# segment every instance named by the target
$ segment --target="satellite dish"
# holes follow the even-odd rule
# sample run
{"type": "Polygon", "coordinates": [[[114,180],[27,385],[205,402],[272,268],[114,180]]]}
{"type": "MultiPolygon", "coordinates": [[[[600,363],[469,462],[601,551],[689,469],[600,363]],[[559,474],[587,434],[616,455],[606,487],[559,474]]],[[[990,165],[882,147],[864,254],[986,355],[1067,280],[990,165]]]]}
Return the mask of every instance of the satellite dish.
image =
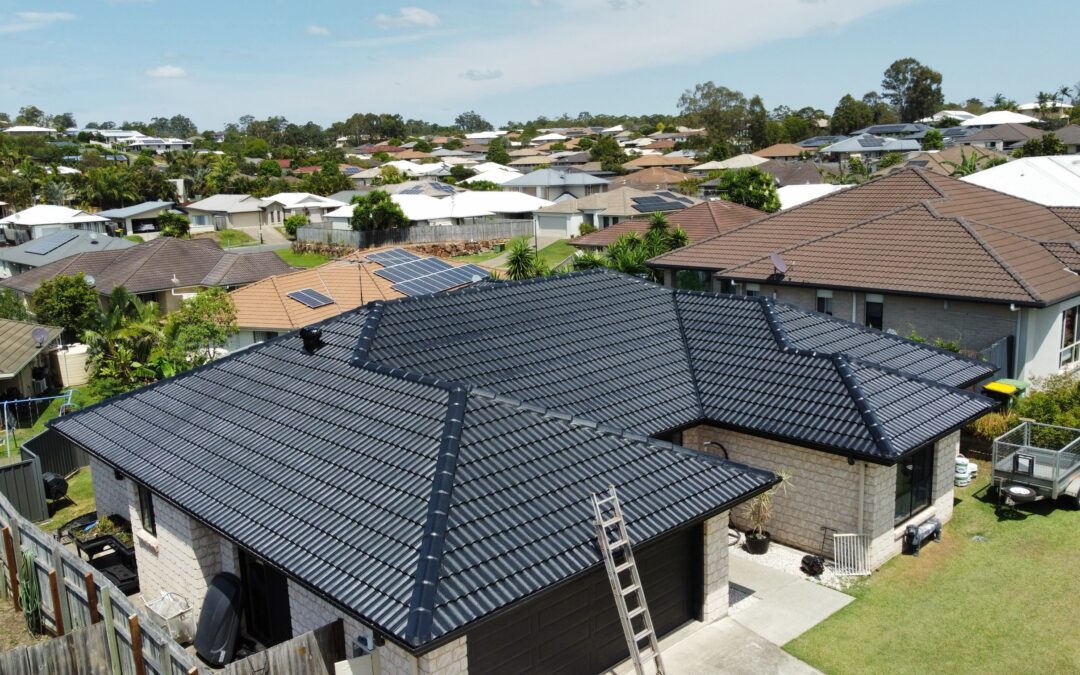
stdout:
{"type": "Polygon", "coordinates": [[[94,287],[96,283],[96,280],[94,276],[90,274],[85,274],[84,278],[86,282],[90,287],[94,287]]]}
{"type": "Polygon", "coordinates": [[[48,339],[49,333],[47,329],[43,327],[35,327],[32,331],[31,336],[35,344],[40,347],[44,345],[48,339]]]}
{"type": "Polygon", "coordinates": [[[775,252],[771,254],[770,258],[776,272],[781,275],[787,274],[788,266],[779,253],[775,252]]]}

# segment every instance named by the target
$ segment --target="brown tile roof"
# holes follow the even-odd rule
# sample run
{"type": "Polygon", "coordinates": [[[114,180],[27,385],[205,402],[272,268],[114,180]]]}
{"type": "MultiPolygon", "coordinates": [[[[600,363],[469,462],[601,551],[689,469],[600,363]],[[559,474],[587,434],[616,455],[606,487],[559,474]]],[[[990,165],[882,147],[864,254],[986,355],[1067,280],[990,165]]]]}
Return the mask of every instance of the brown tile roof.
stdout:
{"type": "Polygon", "coordinates": [[[771,175],[777,180],[778,186],[813,184],[818,184],[822,182],[821,175],[817,165],[810,161],[788,161],[772,159],[753,167],[771,175]]]}
{"type": "MultiPolygon", "coordinates": [[[[668,220],[671,225],[681,227],[686,233],[691,243],[700,242],[762,217],[764,213],[755,209],[723,200],[713,200],[696,205],[683,210],[668,214],[668,220]]],[[[633,231],[643,234],[647,231],[649,224],[645,219],[623,221],[609,227],[570,241],[576,246],[587,248],[602,248],[610,245],[622,234],[633,231]]]]}
{"type": "Polygon", "coordinates": [[[646,190],[656,189],[658,187],[670,187],[693,177],[688,174],[664,167],[650,167],[622,176],[611,177],[609,189],[626,186],[646,190]]]}
{"type": "Polygon", "coordinates": [[[924,152],[913,155],[902,165],[879,171],[879,175],[905,169],[919,167],[940,175],[949,176],[954,171],[954,167],[944,163],[948,162],[959,164],[974,153],[981,158],[993,158],[997,157],[1010,158],[1009,154],[988,148],[956,145],[936,152],[924,152]]]}
{"type": "Polygon", "coordinates": [[[1037,137],[1041,137],[1045,131],[1021,124],[1009,123],[988,128],[960,138],[958,142],[962,144],[995,140],[1001,140],[1008,143],[1022,141],[1037,137]]]}
{"type": "Polygon", "coordinates": [[[778,158],[799,157],[802,153],[807,151],[807,148],[791,143],[778,143],[773,145],[751,153],[759,157],[770,158],[778,158]]]}
{"type": "Polygon", "coordinates": [[[675,141],[671,139],[661,139],[650,144],[645,148],[656,150],[667,150],[675,148],[675,141]]]}
{"type": "MultiPolygon", "coordinates": [[[[389,300],[405,296],[391,287],[393,282],[373,273],[382,266],[366,259],[370,254],[393,247],[360,251],[318,267],[272,276],[231,292],[236,309],[238,326],[245,329],[292,330],[324,320],[376,300],[389,300]],[[332,298],[334,303],[316,308],[311,308],[289,297],[288,293],[307,288],[311,288],[332,298]]],[[[460,264],[447,260],[452,265],[460,264]]]]}
{"type": "Polygon", "coordinates": [[[632,170],[653,167],[688,166],[693,166],[697,164],[697,161],[688,157],[664,155],[643,155],[623,164],[624,167],[632,170]]]}
{"type": "Polygon", "coordinates": [[[99,293],[107,294],[120,285],[135,294],[169,289],[209,285],[237,285],[288,271],[290,267],[272,252],[242,253],[224,252],[212,239],[202,238],[187,240],[160,237],[149,242],[125,249],[88,252],[77,254],[5,279],[0,284],[27,294],[31,293],[44,281],[59,275],[87,274],[94,275],[95,287],[99,293]],[[171,282],[175,275],[179,283],[171,282]]]}
{"type": "Polygon", "coordinates": [[[770,253],[779,252],[790,268],[782,281],[789,284],[849,288],[1044,305],[1080,294],[1080,277],[1065,268],[1065,247],[1043,245],[1080,242],[1072,212],[1061,213],[1034,203],[920,169],[908,169],[829,195],[654,259],[655,266],[723,271],[724,278],[775,282],[770,253]]]}
{"type": "Polygon", "coordinates": [[[430,153],[419,151],[413,149],[409,149],[396,153],[394,159],[399,160],[427,159],[433,157],[430,153]]]}
{"type": "Polygon", "coordinates": [[[1056,137],[1060,139],[1064,143],[1068,145],[1080,145],[1080,125],[1076,124],[1072,124],[1053,131],[1056,137]]]}

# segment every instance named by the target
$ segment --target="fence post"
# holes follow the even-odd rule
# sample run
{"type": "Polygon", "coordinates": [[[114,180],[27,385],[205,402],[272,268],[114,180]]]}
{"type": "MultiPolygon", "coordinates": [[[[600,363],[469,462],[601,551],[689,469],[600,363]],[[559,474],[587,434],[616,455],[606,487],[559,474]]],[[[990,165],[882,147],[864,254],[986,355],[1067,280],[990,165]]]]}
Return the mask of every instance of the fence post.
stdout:
{"type": "Polygon", "coordinates": [[[11,527],[4,527],[2,531],[7,565],[14,609],[21,612],[21,607],[19,598],[18,581],[14,542],[11,527]]]}
{"type": "Polygon", "coordinates": [[[102,589],[102,601],[104,617],[106,624],[106,633],[110,659],[112,667],[112,671],[114,675],[122,675],[118,645],[112,607],[111,594],[107,586],[102,589]]]}
{"type": "Polygon", "coordinates": [[[98,607],[97,591],[95,586],[94,577],[92,572],[86,572],[84,575],[84,581],[86,585],[86,592],[89,611],[89,616],[91,625],[100,622],[101,616],[98,607]]]}
{"type": "Polygon", "coordinates": [[[62,609],[60,605],[60,597],[57,580],[57,574],[55,570],[49,570],[48,575],[50,592],[51,596],[54,622],[54,629],[57,637],[64,636],[65,632],[64,618],[62,609]]]}
{"type": "Polygon", "coordinates": [[[64,575],[63,558],[59,545],[52,547],[52,559],[53,567],[58,576],[58,580],[60,593],[59,604],[59,611],[65,627],[70,630],[75,628],[72,618],[70,606],[70,599],[68,593],[64,575]]]}
{"type": "Polygon", "coordinates": [[[141,631],[137,614],[131,614],[128,618],[128,622],[134,667],[135,671],[135,675],[146,675],[145,663],[143,653],[143,649],[141,631]]]}

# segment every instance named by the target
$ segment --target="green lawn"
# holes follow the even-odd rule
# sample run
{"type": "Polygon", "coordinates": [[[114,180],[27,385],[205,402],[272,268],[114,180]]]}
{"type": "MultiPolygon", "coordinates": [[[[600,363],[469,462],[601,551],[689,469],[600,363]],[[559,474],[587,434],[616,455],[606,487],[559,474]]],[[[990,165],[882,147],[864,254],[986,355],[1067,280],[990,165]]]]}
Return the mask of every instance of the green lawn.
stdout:
{"type": "Polygon", "coordinates": [[[454,261],[466,263],[483,263],[500,255],[503,252],[492,249],[491,250],[471,255],[456,256],[451,258],[454,261]]]}
{"type": "Polygon", "coordinates": [[[989,472],[985,461],[981,461],[982,478],[970,487],[956,490],[958,505],[940,543],[928,543],[919,557],[899,556],[853,590],[856,601],[783,648],[825,673],[1060,673],[1080,671],[1080,574],[1076,573],[1080,550],[1080,512],[1050,501],[1026,506],[1019,517],[998,519],[992,504],[984,501],[989,472]]]}
{"type": "Polygon", "coordinates": [[[75,517],[96,510],[95,497],[94,498],[91,473],[88,467],[83,467],[75,474],[68,478],[68,496],[71,500],[60,500],[49,504],[50,518],[37,524],[43,531],[52,532],[75,517]]]}
{"type": "Polygon", "coordinates": [[[219,244],[224,248],[247,245],[255,243],[255,239],[244,231],[238,230],[225,229],[214,233],[219,244]]]}
{"type": "Polygon", "coordinates": [[[329,261],[329,257],[318,253],[296,253],[289,249],[281,249],[274,252],[289,265],[295,267],[303,267],[307,268],[319,266],[329,261]]]}
{"type": "Polygon", "coordinates": [[[550,244],[539,251],[540,258],[550,267],[558,265],[568,258],[576,253],[577,248],[572,245],[565,240],[560,240],[550,244]]]}

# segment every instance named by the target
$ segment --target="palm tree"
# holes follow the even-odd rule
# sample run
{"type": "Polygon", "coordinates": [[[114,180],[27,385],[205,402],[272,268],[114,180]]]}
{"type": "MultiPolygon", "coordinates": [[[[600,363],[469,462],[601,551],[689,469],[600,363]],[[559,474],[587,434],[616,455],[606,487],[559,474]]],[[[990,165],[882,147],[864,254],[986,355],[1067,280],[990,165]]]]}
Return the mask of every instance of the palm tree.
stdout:
{"type": "Polygon", "coordinates": [[[157,303],[143,301],[122,287],[118,287],[109,296],[107,309],[99,309],[93,328],[84,331],[83,340],[88,345],[88,358],[96,376],[113,380],[122,388],[127,389],[155,379],[155,374],[147,366],[155,347],[162,341],[163,335],[157,303]]]}
{"type": "Polygon", "coordinates": [[[942,161],[941,163],[948,166],[952,169],[950,176],[959,178],[973,174],[980,170],[980,162],[983,158],[978,155],[977,151],[973,151],[969,157],[961,149],[961,160],[959,163],[950,161],[942,161]]]}
{"type": "Polygon", "coordinates": [[[546,276],[548,271],[527,238],[519,238],[511,242],[506,265],[507,277],[511,280],[519,280],[532,278],[540,276],[546,276]]]}

